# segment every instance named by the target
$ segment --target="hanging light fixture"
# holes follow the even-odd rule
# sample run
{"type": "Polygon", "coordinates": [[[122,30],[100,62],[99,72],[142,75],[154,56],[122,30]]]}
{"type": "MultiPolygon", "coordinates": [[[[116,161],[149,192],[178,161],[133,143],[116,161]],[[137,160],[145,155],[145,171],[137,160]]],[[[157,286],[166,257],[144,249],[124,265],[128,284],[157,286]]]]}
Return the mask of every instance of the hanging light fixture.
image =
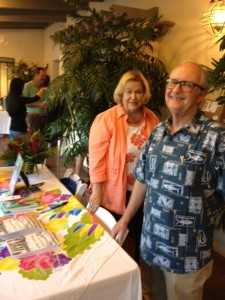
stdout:
{"type": "Polygon", "coordinates": [[[205,24],[207,24],[210,28],[214,35],[221,35],[225,34],[225,4],[224,0],[210,0],[210,6],[209,10],[205,13],[203,19],[205,24]]]}

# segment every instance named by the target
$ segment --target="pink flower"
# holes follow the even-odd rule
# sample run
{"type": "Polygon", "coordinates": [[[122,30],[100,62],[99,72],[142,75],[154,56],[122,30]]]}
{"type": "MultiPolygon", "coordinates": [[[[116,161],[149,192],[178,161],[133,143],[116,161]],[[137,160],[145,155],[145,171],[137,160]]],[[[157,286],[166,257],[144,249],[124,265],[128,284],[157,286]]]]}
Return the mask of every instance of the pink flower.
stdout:
{"type": "Polygon", "coordinates": [[[53,253],[45,252],[47,253],[44,253],[37,255],[24,258],[21,259],[20,264],[20,268],[29,271],[35,268],[46,269],[52,268],[54,266],[56,258],[54,257],[53,253]]]}
{"type": "Polygon", "coordinates": [[[29,256],[31,257],[22,258],[20,262],[20,268],[21,268],[28,271],[33,269],[35,268],[35,264],[36,256],[29,256]]]}
{"type": "Polygon", "coordinates": [[[42,254],[38,256],[37,257],[36,264],[36,268],[47,269],[51,268],[53,267],[55,262],[55,258],[52,253],[46,253],[42,254]]]}
{"type": "Polygon", "coordinates": [[[51,191],[49,192],[45,192],[41,199],[42,202],[47,204],[51,204],[52,202],[56,201],[56,200],[60,195],[61,194],[57,193],[51,191]]]}

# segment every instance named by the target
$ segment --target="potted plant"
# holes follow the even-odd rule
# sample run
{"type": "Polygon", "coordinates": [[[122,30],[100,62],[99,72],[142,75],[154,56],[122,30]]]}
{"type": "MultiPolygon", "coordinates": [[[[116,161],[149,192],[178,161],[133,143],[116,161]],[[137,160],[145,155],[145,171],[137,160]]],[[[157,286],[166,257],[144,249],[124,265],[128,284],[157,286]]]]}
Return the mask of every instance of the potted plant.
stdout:
{"type": "MultiPolygon", "coordinates": [[[[213,67],[208,69],[210,92],[212,92],[216,91],[218,95],[217,99],[216,100],[220,105],[225,104],[225,54],[224,52],[222,56],[219,60],[213,59],[212,62],[213,67]]],[[[224,231],[225,231],[225,207],[221,205],[221,208],[219,216],[217,219],[216,226],[224,231]]],[[[218,41],[220,45],[219,47],[220,51],[224,51],[225,49],[225,35],[223,35],[218,41]]]]}
{"type": "Polygon", "coordinates": [[[119,15],[109,11],[96,12],[95,10],[90,10],[88,17],[78,17],[74,20],[74,24],[68,26],[66,29],[56,32],[53,36],[54,41],[61,45],[63,56],[63,63],[64,73],[53,81],[50,86],[48,93],[48,102],[49,108],[53,110],[53,118],[54,120],[55,110],[59,112],[55,121],[51,123],[48,128],[49,137],[58,136],[63,137],[64,147],[63,155],[65,163],[71,161],[76,155],[80,154],[85,155],[88,150],[88,135],[91,124],[96,115],[113,105],[112,97],[114,89],[121,75],[126,71],[130,69],[140,69],[148,79],[152,88],[152,101],[150,101],[150,105],[153,110],[159,111],[160,107],[164,104],[164,89],[167,72],[162,62],[157,58],[152,55],[153,43],[158,40],[167,33],[169,29],[173,26],[173,22],[162,21],[158,8],[153,8],[148,19],[139,19],[128,18],[125,14],[119,15]]]}
{"type": "MultiPolygon", "coordinates": [[[[213,67],[208,70],[209,78],[209,83],[211,90],[209,91],[213,92],[216,91],[218,92],[218,96],[216,100],[217,102],[218,100],[219,104],[224,104],[225,102],[225,54],[224,52],[222,56],[219,60],[213,59],[212,61],[212,65],[213,67]]],[[[225,49],[225,35],[223,35],[219,40],[220,45],[219,47],[220,51],[224,51],[225,49]]]]}
{"type": "Polygon", "coordinates": [[[54,153],[54,149],[50,148],[44,136],[39,132],[41,131],[37,131],[32,133],[28,133],[25,135],[14,139],[9,141],[7,147],[6,151],[2,154],[0,159],[4,161],[6,164],[10,165],[14,164],[18,153],[20,153],[24,161],[23,170],[25,174],[33,173],[36,167],[37,171],[37,164],[43,163],[45,159],[49,157],[54,153]]]}

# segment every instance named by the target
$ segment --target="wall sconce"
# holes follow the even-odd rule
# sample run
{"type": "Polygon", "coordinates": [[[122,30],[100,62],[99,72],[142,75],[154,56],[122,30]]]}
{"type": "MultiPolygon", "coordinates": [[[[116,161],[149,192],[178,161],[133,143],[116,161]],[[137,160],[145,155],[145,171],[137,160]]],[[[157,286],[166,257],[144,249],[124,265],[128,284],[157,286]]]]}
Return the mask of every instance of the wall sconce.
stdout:
{"type": "Polygon", "coordinates": [[[225,4],[224,0],[210,0],[210,7],[208,11],[204,14],[203,18],[203,22],[209,26],[214,35],[223,35],[225,32],[225,4]]]}

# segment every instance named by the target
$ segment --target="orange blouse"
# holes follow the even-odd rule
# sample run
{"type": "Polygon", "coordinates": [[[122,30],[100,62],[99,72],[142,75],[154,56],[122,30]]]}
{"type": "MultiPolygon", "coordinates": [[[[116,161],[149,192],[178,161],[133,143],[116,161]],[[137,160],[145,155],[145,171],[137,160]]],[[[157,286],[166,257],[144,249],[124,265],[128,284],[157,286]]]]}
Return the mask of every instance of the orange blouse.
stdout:
{"type": "MultiPolygon", "coordinates": [[[[89,144],[89,171],[91,183],[100,183],[104,182],[104,197],[103,202],[101,205],[110,210],[118,214],[123,214],[126,204],[127,176],[126,158],[127,150],[127,132],[128,128],[127,121],[127,115],[124,111],[122,105],[116,105],[111,108],[97,115],[90,129],[89,144]]],[[[148,138],[153,129],[159,122],[159,120],[153,112],[147,108],[144,108],[144,113],[145,125],[143,129],[143,134],[148,138]]]]}

